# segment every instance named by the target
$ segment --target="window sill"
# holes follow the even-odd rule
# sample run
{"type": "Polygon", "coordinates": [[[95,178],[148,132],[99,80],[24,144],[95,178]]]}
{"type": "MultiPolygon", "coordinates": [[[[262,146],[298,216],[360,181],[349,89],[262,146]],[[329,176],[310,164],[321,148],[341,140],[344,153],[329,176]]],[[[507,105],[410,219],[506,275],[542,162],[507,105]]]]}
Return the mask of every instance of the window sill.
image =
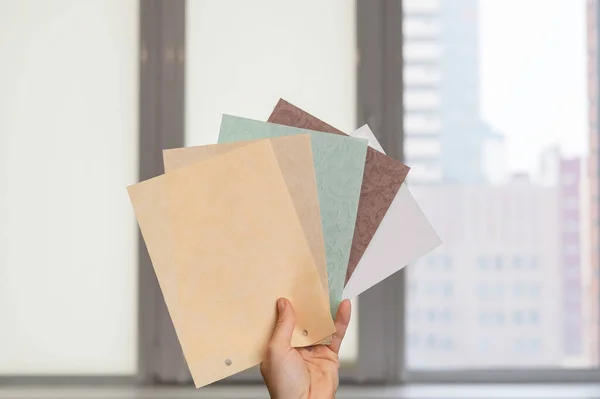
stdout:
{"type": "MultiPolygon", "coordinates": [[[[364,398],[381,399],[395,398],[400,399],[443,399],[498,398],[506,399],[517,398],[541,398],[546,399],[559,398],[584,399],[600,398],[600,384],[572,384],[516,385],[512,384],[472,385],[454,385],[413,385],[393,387],[358,387],[346,386],[340,389],[337,396],[338,399],[364,398]]],[[[198,390],[188,387],[60,387],[56,386],[48,387],[0,387],[0,399],[16,398],[39,399],[57,398],[72,399],[76,398],[87,399],[109,398],[114,399],[168,399],[208,398],[221,399],[230,398],[251,399],[268,398],[266,390],[261,386],[210,387],[198,390]]]]}

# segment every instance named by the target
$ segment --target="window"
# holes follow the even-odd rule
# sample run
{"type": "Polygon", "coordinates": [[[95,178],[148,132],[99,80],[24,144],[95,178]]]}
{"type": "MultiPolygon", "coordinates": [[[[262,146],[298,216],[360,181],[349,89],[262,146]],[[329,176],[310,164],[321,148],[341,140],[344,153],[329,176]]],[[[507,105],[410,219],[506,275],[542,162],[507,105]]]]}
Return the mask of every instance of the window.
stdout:
{"type": "Polygon", "coordinates": [[[491,346],[490,338],[486,337],[479,337],[477,341],[477,351],[480,353],[486,353],[490,350],[491,346]]]}
{"type": "Polygon", "coordinates": [[[564,249],[565,255],[573,256],[574,255],[578,255],[580,251],[580,249],[579,245],[575,244],[567,244],[564,249]]]}
{"type": "Polygon", "coordinates": [[[561,183],[562,185],[567,187],[570,186],[577,184],[578,180],[578,176],[574,174],[564,174],[562,177],[561,183]]]}
{"type": "Polygon", "coordinates": [[[514,296],[518,298],[523,296],[524,292],[524,287],[521,283],[517,283],[514,287],[514,296]]]}
{"type": "Polygon", "coordinates": [[[429,90],[423,89],[418,90],[414,89],[415,90],[406,91],[404,95],[404,102],[406,109],[424,110],[437,109],[440,104],[440,97],[438,92],[433,90],[429,90]]]}
{"type": "MultiPolygon", "coordinates": [[[[327,122],[346,132],[356,129],[356,45],[355,6],[353,2],[336,2],[323,6],[316,1],[299,9],[286,2],[267,0],[256,3],[244,2],[236,4],[236,12],[231,12],[231,3],[216,1],[195,0],[186,2],[186,80],[185,145],[211,144],[216,141],[223,112],[265,121],[280,96],[299,105],[310,106],[315,115],[323,115],[327,122]],[[311,57],[298,57],[300,53],[311,54],[311,57]],[[311,21],[311,28],[307,30],[306,21],[311,21]]],[[[343,363],[352,364],[357,360],[358,329],[357,314],[353,314],[353,322],[345,340],[340,356],[343,363]]]]}
{"type": "MultiPolygon", "coordinates": [[[[419,87],[439,93],[434,126],[425,121],[419,108],[405,108],[405,132],[435,131],[439,143],[438,179],[419,180],[421,165],[414,163],[410,185],[444,242],[442,251],[453,256],[451,269],[433,268],[422,274],[409,267],[406,281],[436,280],[452,282],[453,295],[444,303],[431,302],[422,295],[407,296],[407,309],[418,306],[437,307],[444,323],[417,326],[407,320],[407,333],[416,330],[450,338],[456,344],[450,347],[451,358],[425,359],[416,348],[409,359],[408,369],[420,373],[481,369],[515,370],[545,368],[565,370],[576,368],[600,368],[600,243],[590,232],[600,224],[597,210],[583,205],[597,203],[600,174],[598,167],[576,168],[580,164],[598,165],[600,130],[588,119],[600,113],[599,104],[588,102],[588,86],[595,91],[600,84],[597,46],[599,2],[570,0],[511,2],[501,0],[439,1],[439,7],[404,13],[404,22],[415,34],[403,37],[405,58],[404,81],[407,92],[419,87]],[[437,34],[415,33],[425,17],[442,27],[437,34]],[[576,356],[562,344],[567,327],[574,346],[582,349],[576,356]],[[425,71],[440,74],[423,85],[425,71]],[[489,146],[494,145],[494,162],[487,162],[489,146]],[[584,28],[594,40],[587,43],[584,28]],[[549,92],[548,81],[557,82],[549,92]]],[[[407,139],[404,149],[407,162],[418,157],[420,150],[407,139]]]]}
{"type": "Polygon", "coordinates": [[[453,261],[452,257],[448,256],[445,256],[444,259],[444,265],[446,270],[451,270],[453,266],[453,261]]]}
{"type": "Polygon", "coordinates": [[[529,268],[534,270],[538,268],[538,257],[534,255],[533,254],[530,258],[529,268]]]}
{"type": "Polygon", "coordinates": [[[404,4],[404,11],[410,14],[415,14],[420,15],[420,13],[430,13],[440,9],[441,5],[441,0],[405,0],[404,4]]]}
{"type": "Polygon", "coordinates": [[[452,322],[452,311],[449,309],[445,309],[443,312],[443,321],[448,324],[452,322]]]}
{"type": "Polygon", "coordinates": [[[578,210],[579,208],[579,203],[580,201],[578,197],[569,197],[564,199],[563,204],[565,210],[578,210]]]}
{"type": "Polygon", "coordinates": [[[539,324],[539,315],[538,311],[534,310],[533,310],[529,312],[529,322],[532,324],[539,324]]]}
{"type": "Polygon", "coordinates": [[[445,282],[443,288],[444,296],[447,298],[449,298],[453,296],[453,287],[451,283],[449,282],[445,282]]]}
{"type": "Polygon", "coordinates": [[[513,314],[513,320],[515,324],[520,325],[523,323],[523,319],[522,312],[520,311],[515,311],[513,314]]]}
{"type": "Polygon", "coordinates": [[[438,139],[434,137],[422,137],[417,136],[405,139],[405,146],[410,149],[416,156],[423,157],[437,157],[440,152],[440,143],[438,139]]]}
{"type": "Polygon", "coordinates": [[[428,38],[435,37],[439,34],[440,30],[440,26],[436,21],[429,18],[417,19],[415,18],[403,26],[403,32],[405,37],[409,37],[417,39],[420,38],[428,38]]]}
{"type": "Polygon", "coordinates": [[[513,264],[515,269],[521,269],[522,265],[522,260],[520,256],[519,255],[515,255],[513,258],[513,264]]]}
{"type": "Polygon", "coordinates": [[[433,256],[431,255],[427,255],[423,258],[423,262],[419,262],[425,264],[426,264],[429,269],[431,269],[435,266],[435,262],[433,256]]]}
{"type": "Polygon", "coordinates": [[[138,2],[131,0],[56,0],[48,3],[16,0],[0,2],[0,215],[0,320],[0,376],[133,375],[137,370],[137,229],[125,187],[138,180],[138,2]]]}
{"type": "MultiPolygon", "coordinates": [[[[425,86],[433,84],[436,84],[440,82],[440,73],[439,68],[432,67],[414,66],[406,66],[405,68],[404,79],[406,83],[412,86],[425,86]]],[[[410,124],[409,121],[405,119],[405,123],[409,128],[410,124]]]]}
{"type": "Polygon", "coordinates": [[[497,270],[501,270],[503,267],[503,260],[502,256],[496,256],[495,259],[495,269],[497,270]]]}
{"type": "Polygon", "coordinates": [[[404,51],[405,59],[407,63],[418,62],[431,62],[438,63],[441,55],[441,46],[434,42],[416,42],[414,43],[405,43],[404,51]]]}
{"type": "Polygon", "coordinates": [[[428,321],[431,323],[435,323],[436,321],[436,310],[432,310],[430,309],[427,314],[428,314],[428,321]]]}
{"type": "Polygon", "coordinates": [[[487,267],[487,260],[485,257],[481,256],[477,258],[477,266],[479,270],[485,270],[487,267]]]}

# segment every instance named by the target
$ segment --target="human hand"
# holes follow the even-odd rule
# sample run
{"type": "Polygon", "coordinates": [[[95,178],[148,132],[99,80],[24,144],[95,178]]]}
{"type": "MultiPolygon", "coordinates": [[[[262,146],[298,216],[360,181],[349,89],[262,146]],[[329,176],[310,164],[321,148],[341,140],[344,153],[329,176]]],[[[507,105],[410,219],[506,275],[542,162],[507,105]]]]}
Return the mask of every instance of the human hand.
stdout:
{"type": "Polygon", "coordinates": [[[336,331],[329,345],[319,345],[303,348],[293,348],[290,343],[295,325],[295,312],[290,302],[286,298],[282,298],[277,301],[278,313],[278,318],[273,335],[267,349],[265,360],[261,363],[260,370],[270,395],[272,399],[283,399],[334,398],[339,384],[339,364],[338,353],[350,320],[351,304],[349,300],[345,300],[341,303],[337,313],[335,323],[336,331]]]}

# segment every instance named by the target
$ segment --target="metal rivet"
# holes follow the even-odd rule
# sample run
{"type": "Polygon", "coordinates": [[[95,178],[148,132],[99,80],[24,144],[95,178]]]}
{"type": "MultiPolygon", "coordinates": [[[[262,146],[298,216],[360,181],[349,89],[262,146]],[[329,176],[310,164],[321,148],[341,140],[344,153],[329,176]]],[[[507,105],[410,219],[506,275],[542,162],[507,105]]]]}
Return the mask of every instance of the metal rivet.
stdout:
{"type": "Polygon", "coordinates": [[[307,336],[308,335],[308,331],[307,330],[303,330],[302,333],[303,336],[307,336]]]}
{"type": "Polygon", "coordinates": [[[230,366],[232,363],[231,359],[226,359],[225,361],[225,365],[228,366],[230,366]]]}

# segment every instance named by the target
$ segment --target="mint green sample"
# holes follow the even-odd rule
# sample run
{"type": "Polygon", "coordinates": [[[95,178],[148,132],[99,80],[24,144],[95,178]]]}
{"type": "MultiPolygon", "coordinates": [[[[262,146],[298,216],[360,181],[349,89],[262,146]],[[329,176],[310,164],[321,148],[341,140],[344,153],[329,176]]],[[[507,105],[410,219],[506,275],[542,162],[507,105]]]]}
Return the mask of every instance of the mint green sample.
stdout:
{"type": "Polygon", "coordinates": [[[315,170],[321,220],[325,244],[329,289],[331,313],[334,319],[341,300],[353,238],[367,150],[367,140],[360,139],[339,135],[319,132],[227,115],[223,115],[218,142],[223,143],[310,133],[315,170]]]}

